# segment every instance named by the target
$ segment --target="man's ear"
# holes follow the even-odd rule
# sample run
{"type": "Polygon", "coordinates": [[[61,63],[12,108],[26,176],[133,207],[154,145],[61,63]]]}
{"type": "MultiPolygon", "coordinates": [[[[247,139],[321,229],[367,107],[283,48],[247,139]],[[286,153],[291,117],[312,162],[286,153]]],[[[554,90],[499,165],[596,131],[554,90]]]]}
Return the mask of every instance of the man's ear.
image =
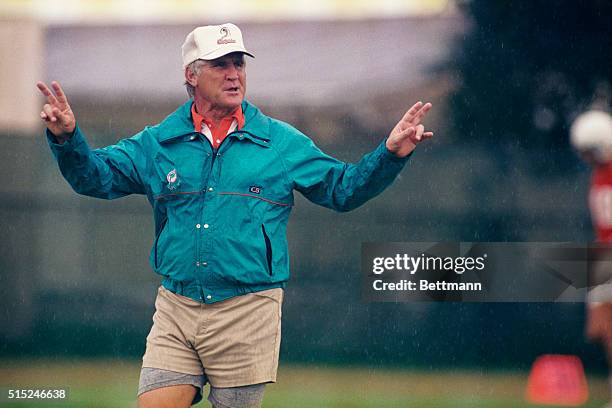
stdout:
{"type": "Polygon", "coordinates": [[[197,84],[197,74],[196,76],[189,67],[186,67],[184,73],[186,82],[190,84],[191,86],[195,87],[197,84]]]}

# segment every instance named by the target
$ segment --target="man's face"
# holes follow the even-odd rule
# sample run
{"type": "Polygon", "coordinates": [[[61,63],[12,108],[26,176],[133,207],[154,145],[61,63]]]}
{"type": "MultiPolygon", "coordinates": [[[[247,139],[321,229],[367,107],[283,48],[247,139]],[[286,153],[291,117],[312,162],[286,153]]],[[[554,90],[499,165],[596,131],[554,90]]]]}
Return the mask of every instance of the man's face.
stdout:
{"type": "Polygon", "coordinates": [[[195,91],[196,96],[211,104],[211,108],[230,109],[234,109],[242,103],[246,90],[246,73],[244,56],[241,52],[228,54],[214,60],[206,61],[200,70],[195,91]]]}

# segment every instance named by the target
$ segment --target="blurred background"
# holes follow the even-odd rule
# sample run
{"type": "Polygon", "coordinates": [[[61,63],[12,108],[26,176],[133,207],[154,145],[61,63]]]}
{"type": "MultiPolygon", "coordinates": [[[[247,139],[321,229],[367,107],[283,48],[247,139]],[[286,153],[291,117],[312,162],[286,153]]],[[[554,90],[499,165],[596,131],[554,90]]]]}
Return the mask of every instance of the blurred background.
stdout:
{"type": "Polygon", "coordinates": [[[573,119],[597,100],[609,109],[612,4],[603,0],[586,2],[529,0],[501,1],[403,0],[322,0],[285,2],[278,0],[199,1],[195,0],[71,1],[3,0],[0,4],[0,146],[0,386],[53,385],[71,387],[72,398],[60,406],[134,406],[140,360],[154,309],[153,303],[160,278],[149,269],[148,255],[154,236],[150,206],[143,197],[134,196],[108,202],[76,195],[63,180],[49,150],[38,115],[43,102],[35,86],[37,80],[61,82],[80,124],[94,148],[109,145],[163,119],[186,99],[179,49],[187,33],[199,25],[233,22],[241,26],[247,47],[257,58],[248,60],[248,98],[267,114],[289,122],[307,134],[326,152],[345,161],[356,161],[380,142],[415,100],[431,101],[434,107],[425,124],[436,132],[434,139],[422,145],[394,185],[377,198],[351,213],[339,214],[317,207],[298,196],[289,228],[292,278],[286,290],[279,383],[269,388],[264,406],[348,407],[383,406],[524,406],[523,389],[531,363],[541,353],[576,354],[582,359],[591,387],[589,406],[602,406],[607,396],[604,350],[584,340],[584,303],[517,303],[483,304],[439,303],[365,304],[360,301],[360,243],[378,241],[594,241],[587,203],[590,169],[571,151],[568,132],[573,119]]]}

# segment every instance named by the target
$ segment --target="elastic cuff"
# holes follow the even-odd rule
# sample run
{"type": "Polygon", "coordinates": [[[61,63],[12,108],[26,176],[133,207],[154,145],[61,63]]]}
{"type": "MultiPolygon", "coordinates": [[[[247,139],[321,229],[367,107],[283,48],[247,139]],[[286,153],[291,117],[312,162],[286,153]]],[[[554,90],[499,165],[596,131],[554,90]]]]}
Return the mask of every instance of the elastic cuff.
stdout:
{"type": "Polygon", "coordinates": [[[415,149],[410,152],[407,156],[403,157],[399,157],[397,156],[393,153],[388,150],[386,146],[386,142],[388,138],[385,138],[380,145],[379,148],[382,152],[382,156],[386,159],[392,161],[400,162],[404,162],[408,161],[410,157],[414,154],[415,149]]]}
{"type": "Polygon", "coordinates": [[[49,144],[52,149],[57,150],[70,150],[75,148],[84,141],[77,123],[74,130],[68,139],[62,144],[58,143],[55,135],[48,130],[50,129],[46,129],[46,136],[49,144]]]}

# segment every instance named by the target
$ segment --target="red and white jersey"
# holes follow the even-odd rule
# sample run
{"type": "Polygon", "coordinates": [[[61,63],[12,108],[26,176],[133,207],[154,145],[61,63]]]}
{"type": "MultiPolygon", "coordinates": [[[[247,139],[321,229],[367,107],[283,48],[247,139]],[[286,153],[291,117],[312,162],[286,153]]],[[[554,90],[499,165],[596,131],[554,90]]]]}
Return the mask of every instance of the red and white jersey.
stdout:
{"type": "Polygon", "coordinates": [[[597,242],[612,243],[612,162],[605,165],[595,166],[593,172],[590,192],[589,197],[589,202],[593,224],[596,231],[597,242]]]}

